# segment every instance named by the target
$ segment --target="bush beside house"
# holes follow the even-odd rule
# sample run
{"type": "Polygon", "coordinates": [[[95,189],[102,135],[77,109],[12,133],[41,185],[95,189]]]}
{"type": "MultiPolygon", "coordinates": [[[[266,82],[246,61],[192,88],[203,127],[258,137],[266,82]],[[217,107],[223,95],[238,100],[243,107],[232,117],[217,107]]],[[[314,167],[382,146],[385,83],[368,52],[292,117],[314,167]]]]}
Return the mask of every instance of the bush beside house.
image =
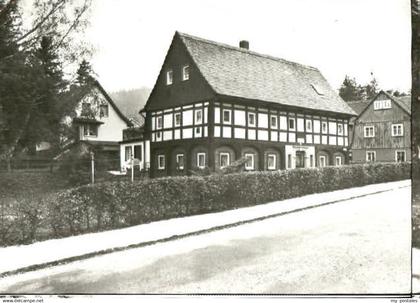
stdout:
{"type": "Polygon", "coordinates": [[[288,170],[271,172],[256,172],[202,176],[162,178],[136,182],[107,182],[64,190],[46,197],[34,216],[21,216],[22,230],[14,241],[2,242],[3,246],[40,240],[38,230],[48,225],[50,231],[49,238],[55,238],[125,227],[166,219],[220,211],[255,205],[292,198],[305,195],[378,183],[395,181],[410,178],[410,163],[379,163],[377,164],[288,170]]]}

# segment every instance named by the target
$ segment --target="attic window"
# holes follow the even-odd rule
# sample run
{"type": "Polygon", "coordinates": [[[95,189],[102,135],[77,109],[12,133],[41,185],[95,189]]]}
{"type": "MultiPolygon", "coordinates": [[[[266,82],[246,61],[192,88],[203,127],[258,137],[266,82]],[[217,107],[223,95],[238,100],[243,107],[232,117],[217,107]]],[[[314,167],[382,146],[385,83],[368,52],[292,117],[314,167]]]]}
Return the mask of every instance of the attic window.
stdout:
{"type": "Polygon", "coordinates": [[[374,110],[377,110],[388,109],[392,107],[391,104],[391,100],[387,99],[388,100],[378,100],[374,101],[374,110]]]}
{"type": "Polygon", "coordinates": [[[168,70],[166,73],[166,83],[167,85],[171,85],[173,82],[173,72],[172,70],[168,70]]]}
{"type": "Polygon", "coordinates": [[[182,72],[182,77],[183,81],[189,80],[190,72],[190,70],[189,65],[185,65],[184,67],[183,65],[182,72]]]}
{"type": "Polygon", "coordinates": [[[312,87],[318,95],[322,96],[324,95],[324,91],[318,86],[314,84],[311,84],[312,87]]]}

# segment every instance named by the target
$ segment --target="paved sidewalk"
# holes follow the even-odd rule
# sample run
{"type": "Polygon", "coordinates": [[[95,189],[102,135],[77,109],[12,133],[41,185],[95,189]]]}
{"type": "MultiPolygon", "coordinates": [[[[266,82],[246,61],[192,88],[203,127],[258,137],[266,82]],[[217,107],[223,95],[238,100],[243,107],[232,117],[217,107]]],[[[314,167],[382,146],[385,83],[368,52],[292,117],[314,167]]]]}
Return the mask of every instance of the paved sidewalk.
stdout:
{"type": "Polygon", "coordinates": [[[115,230],[39,242],[29,245],[0,248],[0,275],[7,272],[19,270],[29,267],[86,255],[151,242],[160,241],[174,237],[220,228],[283,214],[308,208],[342,201],[379,192],[389,191],[397,188],[411,186],[411,180],[405,180],[396,182],[378,184],[312,195],[250,207],[216,213],[166,220],[115,230]]]}

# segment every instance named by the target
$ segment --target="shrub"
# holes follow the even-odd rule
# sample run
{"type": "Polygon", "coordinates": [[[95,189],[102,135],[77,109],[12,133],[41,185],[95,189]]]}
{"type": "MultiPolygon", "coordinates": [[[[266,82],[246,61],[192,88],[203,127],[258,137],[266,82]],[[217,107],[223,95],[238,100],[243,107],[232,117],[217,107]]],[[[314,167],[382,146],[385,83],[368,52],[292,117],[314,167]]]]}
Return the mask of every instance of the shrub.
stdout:
{"type": "Polygon", "coordinates": [[[206,176],[170,177],[139,181],[132,183],[128,181],[106,182],[63,190],[48,196],[36,210],[18,209],[14,218],[23,222],[17,225],[21,229],[14,232],[19,235],[11,238],[4,244],[29,242],[39,238],[39,233],[32,232],[40,227],[49,226],[51,231],[50,238],[62,237],[84,233],[126,227],[166,219],[227,210],[287,199],[304,195],[384,182],[406,179],[410,177],[410,163],[399,164],[393,163],[388,164],[378,163],[377,164],[288,170],[269,172],[247,172],[227,174],[215,174],[206,176]]]}
{"type": "Polygon", "coordinates": [[[378,164],[288,170],[269,172],[254,172],[230,174],[217,174],[205,176],[177,177],[170,177],[143,181],[134,183],[126,182],[107,182],[94,185],[83,186],[65,191],[58,194],[55,201],[50,208],[49,218],[55,232],[56,237],[72,235],[80,233],[111,229],[171,218],[227,210],[291,198],[314,193],[336,190],[369,184],[399,180],[410,177],[410,164],[378,164]]]}

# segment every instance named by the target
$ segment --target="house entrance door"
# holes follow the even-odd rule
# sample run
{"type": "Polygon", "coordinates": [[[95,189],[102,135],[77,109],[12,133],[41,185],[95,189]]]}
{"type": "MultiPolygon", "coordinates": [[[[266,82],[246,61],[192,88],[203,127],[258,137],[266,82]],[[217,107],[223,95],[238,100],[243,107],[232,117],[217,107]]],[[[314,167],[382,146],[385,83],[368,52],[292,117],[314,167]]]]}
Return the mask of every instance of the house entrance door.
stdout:
{"type": "Polygon", "coordinates": [[[305,151],[296,151],[296,168],[304,168],[305,166],[305,151]]]}

